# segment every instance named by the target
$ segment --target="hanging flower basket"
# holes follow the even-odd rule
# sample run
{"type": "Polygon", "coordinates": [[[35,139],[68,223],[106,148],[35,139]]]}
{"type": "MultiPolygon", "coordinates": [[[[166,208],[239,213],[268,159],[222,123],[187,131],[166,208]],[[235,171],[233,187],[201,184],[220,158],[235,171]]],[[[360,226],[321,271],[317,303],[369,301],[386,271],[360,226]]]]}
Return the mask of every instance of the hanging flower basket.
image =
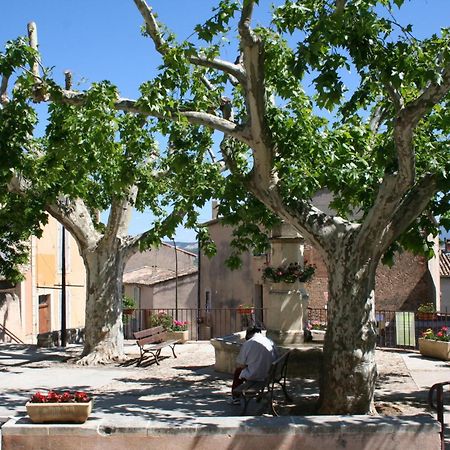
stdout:
{"type": "Polygon", "coordinates": [[[61,394],[50,391],[49,394],[45,395],[38,392],[32,396],[31,400],[26,403],[27,412],[30,418],[33,423],[85,423],[92,411],[93,401],[85,392],[76,392],[72,394],[68,392],[61,394]]]}
{"type": "Polygon", "coordinates": [[[302,282],[306,282],[310,281],[313,277],[316,269],[314,265],[310,265],[305,262],[303,267],[298,264],[297,262],[286,265],[275,267],[268,266],[264,268],[263,273],[263,279],[274,283],[278,283],[282,282],[287,283],[293,283],[297,281],[302,282]]]}

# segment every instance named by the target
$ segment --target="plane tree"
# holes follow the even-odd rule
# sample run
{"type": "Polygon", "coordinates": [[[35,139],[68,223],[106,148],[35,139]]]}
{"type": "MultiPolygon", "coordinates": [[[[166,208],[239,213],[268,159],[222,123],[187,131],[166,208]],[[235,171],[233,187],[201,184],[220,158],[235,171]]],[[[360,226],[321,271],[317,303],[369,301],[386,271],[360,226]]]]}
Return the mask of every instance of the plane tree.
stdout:
{"type": "MultiPolygon", "coordinates": [[[[374,285],[376,268],[382,258],[389,260],[397,248],[411,248],[432,256],[433,243],[429,234],[437,234],[436,215],[448,227],[449,110],[450,62],[448,30],[437,30],[427,38],[417,38],[412,27],[394,18],[403,0],[287,0],[272,10],[272,22],[264,27],[255,24],[256,0],[219,1],[212,17],[196,27],[190,40],[181,42],[159,22],[153,8],[144,0],[133,0],[144,21],[143,30],[162,57],[158,74],[140,87],[140,97],[134,100],[120,97],[117,91],[110,99],[111,108],[126,113],[153,118],[159,133],[171,135],[176,124],[191,124],[202,130],[214,130],[224,134],[215,159],[210,153],[207,159],[226,168],[214,194],[221,197],[221,212],[231,214],[237,222],[251,218],[263,222],[276,217],[289,223],[314,245],[325,261],[329,275],[328,298],[328,320],[319,406],[322,412],[339,414],[372,412],[376,370],[375,353],[376,333],[374,285]],[[311,198],[324,188],[332,193],[334,216],[314,207],[311,198]],[[236,60],[223,59],[223,45],[236,46],[236,60]],[[262,214],[262,204],[271,214],[262,214]]],[[[61,87],[34,71],[29,88],[35,101],[49,101],[74,110],[87,107],[88,93],[61,87]]],[[[240,237],[242,241],[255,229],[247,225],[240,237]]]]}
{"type": "MultiPolygon", "coordinates": [[[[219,174],[216,166],[204,163],[203,152],[211,147],[211,131],[184,123],[168,124],[171,139],[168,148],[163,148],[154,140],[155,127],[151,119],[138,113],[122,112],[115,108],[116,88],[108,82],[95,83],[83,94],[84,104],[75,106],[47,98],[43,91],[47,85],[52,94],[56,93],[50,73],[37,65],[36,26],[30,24],[31,47],[24,38],[9,42],[0,60],[3,84],[0,118],[1,184],[0,243],[1,271],[8,279],[17,280],[20,275],[18,264],[24,264],[28,254],[27,237],[38,235],[49,214],[58,220],[74,238],[86,269],[86,295],[85,340],[80,364],[104,363],[123,357],[122,300],[122,281],[125,264],[134,253],[159,244],[163,238],[172,238],[178,225],[196,226],[198,209],[211,195],[209,181],[219,174]],[[154,216],[146,232],[131,236],[128,231],[133,208],[139,211],[150,210],[154,216]],[[42,136],[35,132],[40,117],[33,102],[48,101],[47,125],[42,136]],[[106,221],[101,219],[106,210],[106,221]]],[[[71,74],[66,73],[66,88],[70,87],[71,74]]]]}

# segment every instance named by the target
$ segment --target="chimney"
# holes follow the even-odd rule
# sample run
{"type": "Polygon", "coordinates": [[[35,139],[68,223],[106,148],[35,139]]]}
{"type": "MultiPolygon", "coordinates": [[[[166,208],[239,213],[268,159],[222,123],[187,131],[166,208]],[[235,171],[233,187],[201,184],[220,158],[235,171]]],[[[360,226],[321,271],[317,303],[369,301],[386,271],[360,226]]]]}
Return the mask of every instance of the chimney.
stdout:
{"type": "Polygon", "coordinates": [[[212,219],[214,220],[218,218],[218,201],[216,200],[212,200],[211,204],[212,208],[212,219]]]}

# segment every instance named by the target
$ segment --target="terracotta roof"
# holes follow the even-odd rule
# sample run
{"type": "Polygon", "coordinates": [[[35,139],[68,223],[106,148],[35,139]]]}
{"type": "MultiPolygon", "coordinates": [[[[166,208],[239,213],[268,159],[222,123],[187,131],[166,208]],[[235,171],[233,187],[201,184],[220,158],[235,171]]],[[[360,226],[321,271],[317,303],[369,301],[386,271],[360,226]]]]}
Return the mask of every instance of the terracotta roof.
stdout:
{"type": "MultiPolygon", "coordinates": [[[[153,285],[167,281],[175,279],[177,274],[172,270],[150,267],[143,267],[141,268],[124,274],[123,279],[123,284],[132,284],[153,285]]],[[[178,271],[178,277],[184,277],[190,275],[195,274],[199,271],[196,267],[191,267],[178,271]]]]}
{"type": "Polygon", "coordinates": [[[440,276],[443,277],[450,277],[450,253],[445,253],[441,252],[440,257],[440,276]]]}

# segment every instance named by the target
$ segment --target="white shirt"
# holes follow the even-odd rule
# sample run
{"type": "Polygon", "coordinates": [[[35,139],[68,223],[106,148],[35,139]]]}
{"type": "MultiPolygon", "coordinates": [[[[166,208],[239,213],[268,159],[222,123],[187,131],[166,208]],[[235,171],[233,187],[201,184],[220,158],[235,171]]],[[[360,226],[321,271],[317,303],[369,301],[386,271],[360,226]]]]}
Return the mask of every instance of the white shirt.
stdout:
{"type": "Polygon", "coordinates": [[[255,333],[253,337],[247,341],[243,343],[239,354],[235,362],[240,366],[246,366],[241,372],[240,377],[248,380],[263,381],[267,376],[272,362],[276,359],[277,355],[276,349],[274,344],[271,340],[259,333],[255,333]]]}

